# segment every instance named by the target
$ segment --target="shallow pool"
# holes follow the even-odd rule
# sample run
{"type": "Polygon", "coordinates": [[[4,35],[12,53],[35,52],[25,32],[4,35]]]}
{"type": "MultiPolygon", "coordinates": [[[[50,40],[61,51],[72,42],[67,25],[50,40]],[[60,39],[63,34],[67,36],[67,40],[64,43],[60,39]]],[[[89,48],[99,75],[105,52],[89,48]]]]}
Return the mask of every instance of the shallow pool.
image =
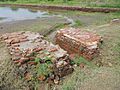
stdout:
{"type": "Polygon", "coordinates": [[[4,7],[0,7],[0,22],[4,22],[13,21],[19,20],[34,19],[44,17],[50,16],[48,14],[48,12],[42,11],[39,10],[35,11],[29,9],[23,8],[18,8],[4,7]]]}

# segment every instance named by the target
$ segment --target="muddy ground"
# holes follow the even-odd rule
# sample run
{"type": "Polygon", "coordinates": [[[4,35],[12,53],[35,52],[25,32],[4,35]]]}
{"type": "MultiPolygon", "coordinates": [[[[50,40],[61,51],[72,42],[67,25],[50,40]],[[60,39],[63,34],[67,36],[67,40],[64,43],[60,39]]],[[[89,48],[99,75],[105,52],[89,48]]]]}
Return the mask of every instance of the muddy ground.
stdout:
{"type": "MultiPolygon", "coordinates": [[[[86,65],[84,69],[82,69],[79,67],[75,67],[75,72],[72,74],[68,76],[63,79],[60,85],[53,85],[50,89],[51,90],[101,90],[120,90],[120,84],[119,86],[120,80],[120,30],[120,23],[111,23],[111,21],[115,18],[120,18],[120,13],[107,13],[109,14],[101,13],[88,13],[68,11],[58,12],[55,11],[54,13],[59,14],[70,17],[71,18],[76,22],[76,26],[75,24],[74,27],[78,27],[82,29],[82,30],[86,30],[97,33],[103,37],[104,41],[103,45],[101,47],[100,55],[86,65]]],[[[41,18],[33,20],[28,20],[11,22],[7,23],[0,23],[0,34],[17,31],[27,31],[25,30],[39,32],[40,34],[45,35],[47,40],[53,41],[53,36],[54,38],[55,32],[52,32],[60,28],[65,27],[63,24],[68,22],[65,19],[56,17],[51,17],[53,18],[41,18]]],[[[10,56],[7,50],[5,45],[1,42],[0,45],[0,73],[0,89],[5,90],[28,90],[28,85],[32,85],[27,82],[21,79],[17,79],[14,75],[14,71],[15,71],[13,63],[10,60],[10,56]]],[[[47,84],[43,84],[45,85],[37,85],[39,88],[39,90],[47,90],[49,89],[49,85],[47,84]]]]}
{"type": "Polygon", "coordinates": [[[56,16],[54,17],[50,17],[40,18],[28,20],[17,21],[0,23],[0,34],[11,32],[20,31],[29,31],[38,32],[43,35],[47,34],[48,33],[50,29],[52,29],[58,25],[61,24],[67,23],[67,20],[64,19],[56,16]]]}

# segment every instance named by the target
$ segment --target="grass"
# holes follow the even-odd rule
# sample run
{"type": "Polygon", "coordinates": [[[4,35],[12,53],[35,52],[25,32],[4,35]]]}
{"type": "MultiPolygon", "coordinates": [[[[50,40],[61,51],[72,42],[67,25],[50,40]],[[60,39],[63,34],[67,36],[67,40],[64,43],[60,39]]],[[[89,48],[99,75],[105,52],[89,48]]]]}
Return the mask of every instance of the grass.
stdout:
{"type": "Polygon", "coordinates": [[[75,61],[73,62],[79,66],[80,64],[84,64],[92,68],[92,67],[96,66],[89,61],[83,57],[78,57],[78,56],[72,61],[75,61]]]}
{"type": "MultiPolygon", "coordinates": [[[[100,89],[106,90],[106,86],[105,88],[100,85],[103,85],[104,86],[103,84],[105,83],[106,84],[105,86],[108,85],[108,87],[108,88],[110,87],[108,90],[115,90],[114,88],[111,89],[111,87],[113,85],[116,85],[112,83],[114,82],[114,81],[118,83],[119,81],[120,80],[116,80],[115,77],[119,78],[120,74],[120,70],[116,70],[115,68],[111,68],[99,67],[101,68],[89,69],[89,68],[82,70],[80,68],[76,68],[74,73],[65,79],[64,83],[60,87],[58,86],[57,88],[60,88],[56,90],[91,90],[89,89],[94,90],[102,90],[100,89]],[[109,84],[110,83],[108,82],[112,82],[111,84],[109,84]],[[94,84],[93,86],[91,85],[94,84]],[[111,86],[110,86],[109,85],[112,85],[111,86]],[[100,81],[102,82],[99,82],[100,81]]],[[[118,85],[119,87],[119,84],[118,85]]]]}
{"type": "Polygon", "coordinates": [[[80,20],[76,20],[75,23],[74,27],[77,27],[82,26],[82,22],[80,20]]]}
{"type": "Polygon", "coordinates": [[[84,72],[83,74],[81,70],[78,70],[81,68],[76,68],[75,72],[73,74],[70,78],[71,79],[66,80],[65,83],[64,82],[61,88],[63,88],[60,90],[75,90],[77,82],[81,82],[80,81],[85,79],[86,78],[84,72]]]}
{"type": "MultiPolygon", "coordinates": [[[[119,41],[120,35],[120,26],[117,22],[117,24],[111,24],[110,22],[111,20],[116,18],[120,18],[120,13],[106,13],[108,14],[100,13],[90,13],[80,12],[74,11],[76,12],[70,11],[66,11],[64,12],[52,12],[54,13],[64,15],[69,17],[76,21],[77,25],[77,26],[74,27],[81,27],[81,30],[85,30],[86,29],[96,33],[102,36],[104,40],[104,42],[100,50],[101,51],[101,55],[94,59],[93,61],[89,62],[84,59],[80,57],[75,59],[75,62],[79,64],[80,63],[86,63],[86,65],[84,69],[82,69],[78,67],[76,67],[74,73],[64,78],[62,85],[57,86],[56,88],[59,88],[56,90],[90,90],[88,89],[79,89],[82,88],[88,87],[93,88],[93,85],[95,89],[91,89],[93,90],[99,90],[103,89],[102,84],[108,85],[108,88],[113,86],[115,81],[120,80],[120,78],[118,77],[120,73],[120,55],[119,57],[120,49],[120,39],[119,41]],[[97,65],[98,63],[102,65],[101,66],[100,68],[93,65],[97,65]],[[99,84],[97,88],[96,88],[95,84],[99,84]],[[110,64],[107,63],[111,63],[112,65],[112,67],[108,65],[110,64]],[[91,67],[95,67],[96,68],[91,68],[91,67]],[[103,81],[101,80],[102,78],[103,80],[103,81]],[[106,81],[107,83],[107,84],[105,83],[106,81]],[[110,84],[111,82],[112,84],[112,85],[110,84]],[[109,25],[106,25],[107,24],[109,25]],[[111,78],[108,78],[109,77],[111,78]],[[84,86],[85,85],[87,86],[84,86]],[[89,86],[90,85],[92,86],[89,86]]],[[[53,21],[49,20],[43,20],[41,25],[41,22],[35,23],[32,26],[30,23],[30,27],[31,28],[26,27],[29,26],[28,24],[24,29],[25,30],[28,28],[27,30],[29,30],[39,32],[44,32],[43,27],[44,25],[45,27],[53,21]],[[48,21],[50,22],[48,24],[48,21]],[[40,29],[41,28],[43,29],[40,29]]],[[[60,20],[61,19],[54,19],[55,21],[52,25],[54,24],[60,20]]],[[[49,30],[49,28],[46,29],[49,30]]],[[[107,87],[107,86],[105,87],[106,89],[107,87]]],[[[111,90],[116,90],[114,89],[113,89],[111,90]]],[[[61,27],[63,28],[62,25],[61,27]]],[[[43,70],[44,72],[44,67],[43,70]]],[[[42,72],[41,70],[40,73],[42,72]]],[[[3,51],[2,49],[1,51],[3,51]]],[[[107,89],[109,90],[111,89],[107,89]]],[[[120,90],[119,88],[118,90],[120,90]]],[[[118,84],[119,86],[119,83],[118,84]]]]}
{"type": "Polygon", "coordinates": [[[91,27],[95,26],[93,27],[100,25],[107,24],[108,23],[113,19],[120,18],[120,12],[110,13],[97,13],[99,12],[91,13],[85,12],[71,11],[64,11],[60,12],[53,12],[56,14],[60,14],[64,16],[68,16],[69,18],[73,19],[76,24],[73,26],[76,27],[85,28],[83,29],[91,27]]]}
{"type": "Polygon", "coordinates": [[[40,4],[44,5],[42,4],[49,5],[63,5],[74,6],[89,7],[101,7],[116,8],[120,8],[120,0],[72,0],[65,3],[65,2],[62,1],[64,0],[57,0],[51,1],[37,0],[18,0],[14,2],[8,1],[4,2],[0,2],[2,5],[2,3],[13,4],[40,4]]]}
{"type": "MultiPolygon", "coordinates": [[[[74,72],[72,76],[71,74],[70,80],[68,77],[66,81],[65,80],[62,86],[61,85],[61,90],[76,90],[79,84],[80,86],[81,84],[81,80],[82,82],[86,80],[89,76],[86,75],[84,71],[80,70],[80,68],[78,67],[76,69],[75,67],[75,72],[74,72]]],[[[60,90],[60,89],[59,88],[59,90],[60,90]]]]}
{"type": "MultiPolygon", "coordinates": [[[[80,27],[82,31],[83,30],[87,30],[86,29],[96,33],[100,35],[104,38],[104,43],[101,48],[101,56],[100,56],[96,58],[92,61],[91,62],[87,62],[85,59],[81,58],[76,58],[74,61],[79,64],[82,62],[86,63],[87,66],[88,68],[89,66],[90,72],[87,67],[87,69],[86,68],[82,70],[79,67],[75,68],[75,70],[73,74],[67,77],[66,78],[63,82],[64,83],[56,88],[59,90],[90,90],[88,89],[79,89],[82,88],[89,87],[89,86],[83,86],[82,83],[86,83],[92,88],[94,85],[95,84],[96,86],[96,81],[100,83],[104,83],[101,78],[103,76],[99,77],[100,73],[113,75],[110,80],[105,78],[110,77],[108,76],[104,77],[105,81],[106,84],[107,82],[109,86],[114,79],[118,77],[114,75],[118,74],[119,77],[119,75],[116,71],[120,69],[119,67],[120,63],[120,55],[119,57],[120,49],[120,39],[119,41],[120,35],[119,36],[120,30],[120,28],[119,23],[115,24],[111,23],[111,20],[116,18],[120,18],[120,14],[119,12],[113,13],[103,14],[105,13],[92,13],[76,12],[68,11],[70,12],[64,11],[66,12],[60,13],[71,18],[78,23],[79,23],[76,27],[80,27]],[[94,75],[92,76],[88,74],[90,73],[85,74],[85,72],[86,70],[92,74],[94,75]],[[100,65],[100,68],[99,68],[95,65],[100,65]],[[92,80],[93,78],[97,78],[97,80],[92,80]],[[95,67],[96,68],[91,68],[91,67],[95,67]],[[89,82],[93,82],[92,84],[89,82]],[[111,65],[109,64],[110,62],[111,64],[111,65]],[[81,25],[82,23],[82,27],[81,25]],[[109,71],[110,69],[110,73],[109,71]],[[99,74],[96,74],[97,73],[99,74]],[[111,82],[110,81],[111,79],[111,82]]],[[[97,88],[95,85],[96,88],[91,90],[101,90],[102,86],[97,88]]],[[[115,89],[111,89],[109,90],[113,90],[115,89]]],[[[108,87],[112,87],[112,84],[111,86],[108,87]]]]}
{"type": "Polygon", "coordinates": [[[39,76],[43,76],[41,75],[45,76],[47,76],[53,71],[49,69],[51,68],[50,67],[52,64],[52,60],[51,62],[52,58],[47,57],[46,56],[43,60],[46,62],[42,64],[39,62],[42,61],[42,59],[40,58],[36,58],[35,61],[37,64],[37,75],[39,76]]]}

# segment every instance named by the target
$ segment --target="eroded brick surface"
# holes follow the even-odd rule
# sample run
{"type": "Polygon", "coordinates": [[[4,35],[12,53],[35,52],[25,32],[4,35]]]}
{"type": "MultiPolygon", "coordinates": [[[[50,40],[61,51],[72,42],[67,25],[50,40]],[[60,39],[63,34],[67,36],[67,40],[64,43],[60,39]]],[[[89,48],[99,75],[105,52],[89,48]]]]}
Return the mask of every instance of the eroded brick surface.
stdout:
{"type": "Polygon", "coordinates": [[[99,54],[99,45],[102,41],[102,38],[100,36],[90,32],[81,31],[80,29],[70,28],[64,28],[66,29],[62,29],[57,32],[56,37],[56,44],[57,44],[62,48],[67,51],[68,51],[69,54],[78,54],[88,59],[92,59],[99,54]]]}
{"type": "MultiPolygon", "coordinates": [[[[34,78],[38,77],[38,80],[45,80],[49,78],[49,80],[55,81],[55,83],[59,81],[56,81],[56,77],[58,77],[60,78],[68,74],[72,73],[73,69],[70,64],[70,61],[69,56],[66,51],[65,51],[62,49],[57,45],[53,45],[52,43],[45,40],[43,38],[39,33],[35,33],[27,31],[28,32],[23,32],[7,33],[1,36],[0,39],[4,41],[6,44],[12,57],[12,61],[16,64],[15,65],[19,67],[19,72],[17,73],[23,76],[27,79],[29,80],[34,76],[31,72],[31,71],[33,67],[31,66],[35,66],[34,69],[35,73],[35,77],[34,78]],[[46,69],[40,72],[39,67],[41,67],[41,69],[46,69]],[[38,73],[39,72],[41,73],[38,73]],[[49,72],[51,73],[48,73],[49,72]]],[[[59,78],[58,80],[60,80],[59,78]]]]}

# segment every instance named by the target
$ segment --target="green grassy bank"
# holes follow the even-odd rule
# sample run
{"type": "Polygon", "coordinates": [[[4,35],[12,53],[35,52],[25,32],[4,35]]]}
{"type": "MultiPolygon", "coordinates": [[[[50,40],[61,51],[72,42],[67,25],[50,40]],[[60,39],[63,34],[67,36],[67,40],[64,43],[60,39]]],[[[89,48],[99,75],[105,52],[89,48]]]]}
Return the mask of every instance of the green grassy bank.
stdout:
{"type": "Polygon", "coordinates": [[[120,0],[0,0],[0,4],[37,4],[52,5],[64,5],[73,6],[88,7],[100,7],[115,8],[120,8],[120,0]]]}

